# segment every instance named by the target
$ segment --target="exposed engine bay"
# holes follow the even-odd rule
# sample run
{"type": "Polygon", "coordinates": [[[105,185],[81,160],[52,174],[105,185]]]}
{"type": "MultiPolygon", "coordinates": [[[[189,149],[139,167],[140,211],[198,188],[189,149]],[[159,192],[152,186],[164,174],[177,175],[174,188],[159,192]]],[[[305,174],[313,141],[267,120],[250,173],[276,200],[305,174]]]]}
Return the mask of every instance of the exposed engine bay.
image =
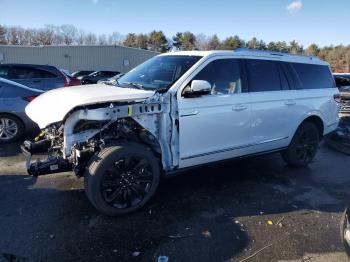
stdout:
{"type": "Polygon", "coordinates": [[[177,164],[177,158],[173,158],[173,154],[177,154],[178,150],[171,146],[174,139],[178,139],[178,135],[170,134],[168,130],[179,130],[168,126],[174,125],[177,122],[172,120],[170,109],[170,96],[165,94],[156,94],[156,95],[142,102],[134,103],[108,103],[84,106],[75,108],[66,116],[62,122],[52,124],[44,129],[34,142],[26,141],[22,146],[22,150],[27,159],[27,170],[30,175],[36,176],[47,174],[71,171],[73,170],[77,176],[83,176],[85,169],[93,155],[100,151],[107,146],[125,143],[130,141],[139,142],[147,145],[162,161],[164,170],[172,170],[177,164]],[[48,156],[46,160],[38,160],[32,163],[31,161],[32,155],[46,153],[48,156]]]}

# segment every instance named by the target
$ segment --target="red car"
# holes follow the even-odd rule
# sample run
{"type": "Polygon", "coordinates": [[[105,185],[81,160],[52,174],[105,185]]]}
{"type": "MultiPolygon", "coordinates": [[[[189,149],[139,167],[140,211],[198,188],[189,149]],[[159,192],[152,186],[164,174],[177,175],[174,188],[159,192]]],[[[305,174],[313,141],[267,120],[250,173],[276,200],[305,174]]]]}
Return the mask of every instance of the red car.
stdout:
{"type": "Polygon", "coordinates": [[[60,71],[63,73],[67,80],[68,84],[68,86],[74,86],[81,85],[81,80],[80,80],[73,76],[69,74],[69,72],[65,70],[61,69],[60,71]]]}

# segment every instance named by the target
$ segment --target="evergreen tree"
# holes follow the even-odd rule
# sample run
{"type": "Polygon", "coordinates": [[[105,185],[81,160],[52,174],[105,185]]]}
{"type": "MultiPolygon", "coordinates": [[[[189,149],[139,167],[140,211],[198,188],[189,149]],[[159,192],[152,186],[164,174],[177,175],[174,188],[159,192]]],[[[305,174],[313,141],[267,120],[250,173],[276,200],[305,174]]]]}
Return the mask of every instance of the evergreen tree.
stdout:
{"type": "Polygon", "coordinates": [[[237,35],[233,37],[229,37],[224,40],[222,44],[222,49],[229,50],[233,50],[239,48],[241,48],[245,46],[245,42],[242,40],[241,40],[237,35]]]}
{"type": "Polygon", "coordinates": [[[157,31],[153,30],[148,36],[148,43],[150,50],[151,50],[159,52],[166,52],[168,49],[169,51],[169,45],[166,37],[162,31],[157,31]]]}
{"type": "Polygon", "coordinates": [[[210,50],[215,50],[220,49],[221,45],[220,41],[217,35],[215,34],[209,39],[208,48],[210,50]]]}
{"type": "Polygon", "coordinates": [[[126,38],[123,43],[124,46],[130,47],[137,48],[137,38],[136,34],[132,33],[129,33],[126,37],[126,38]]]}

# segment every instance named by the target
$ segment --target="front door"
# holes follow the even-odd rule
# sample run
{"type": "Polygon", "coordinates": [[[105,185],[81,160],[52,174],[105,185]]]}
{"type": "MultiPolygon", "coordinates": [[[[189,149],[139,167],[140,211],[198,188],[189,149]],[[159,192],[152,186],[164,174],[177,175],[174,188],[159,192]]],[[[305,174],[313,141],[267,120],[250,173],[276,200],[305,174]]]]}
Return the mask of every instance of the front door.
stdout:
{"type": "Polygon", "coordinates": [[[251,107],[249,94],[245,90],[240,71],[240,66],[241,62],[237,59],[218,59],[207,63],[207,65],[191,80],[206,80],[212,85],[211,94],[188,98],[182,97],[178,100],[179,116],[179,128],[180,168],[202,164],[229,158],[245,154],[249,151],[249,146],[252,142],[251,136],[250,121],[251,107]]]}

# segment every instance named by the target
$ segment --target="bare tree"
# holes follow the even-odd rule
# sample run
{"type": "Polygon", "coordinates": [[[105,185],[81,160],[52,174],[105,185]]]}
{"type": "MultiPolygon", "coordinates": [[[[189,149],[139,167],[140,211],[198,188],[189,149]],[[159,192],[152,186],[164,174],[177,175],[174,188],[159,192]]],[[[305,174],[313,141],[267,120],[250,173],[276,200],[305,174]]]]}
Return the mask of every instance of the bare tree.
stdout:
{"type": "Polygon", "coordinates": [[[96,45],[97,39],[96,35],[93,33],[88,33],[85,37],[84,43],[87,45],[96,45]]]}
{"type": "Polygon", "coordinates": [[[3,45],[8,44],[6,37],[6,31],[7,31],[5,27],[1,25],[0,26],[0,44],[3,45]]]}
{"type": "Polygon", "coordinates": [[[36,36],[36,40],[39,45],[53,45],[51,44],[55,43],[55,28],[54,26],[46,25],[44,29],[39,29],[37,32],[36,36]]]}
{"type": "Polygon", "coordinates": [[[7,42],[12,45],[19,45],[20,43],[18,33],[18,28],[16,27],[10,27],[6,30],[6,34],[7,42]]]}
{"type": "Polygon", "coordinates": [[[126,37],[118,32],[113,32],[108,38],[108,44],[113,45],[122,45],[124,41],[126,38],[126,37]]]}
{"type": "Polygon", "coordinates": [[[60,34],[62,35],[63,39],[63,43],[66,45],[71,45],[75,42],[75,38],[77,34],[77,30],[78,31],[76,27],[72,25],[63,25],[61,26],[60,27],[60,34]]]}
{"type": "Polygon", "coordinates": [[[99,35],[98,38],[98,44],[101,45],[107,45],[107,38],[105,34],[101,34],[103,35],[99,35]]]}
{"type": "Polygon", "coordinates": [[[195,36],[196,40],[196,49],[201,50],[209,50],[209,39],[206,35],[201,33],[202,34],[198,34],[195,36]]]}

